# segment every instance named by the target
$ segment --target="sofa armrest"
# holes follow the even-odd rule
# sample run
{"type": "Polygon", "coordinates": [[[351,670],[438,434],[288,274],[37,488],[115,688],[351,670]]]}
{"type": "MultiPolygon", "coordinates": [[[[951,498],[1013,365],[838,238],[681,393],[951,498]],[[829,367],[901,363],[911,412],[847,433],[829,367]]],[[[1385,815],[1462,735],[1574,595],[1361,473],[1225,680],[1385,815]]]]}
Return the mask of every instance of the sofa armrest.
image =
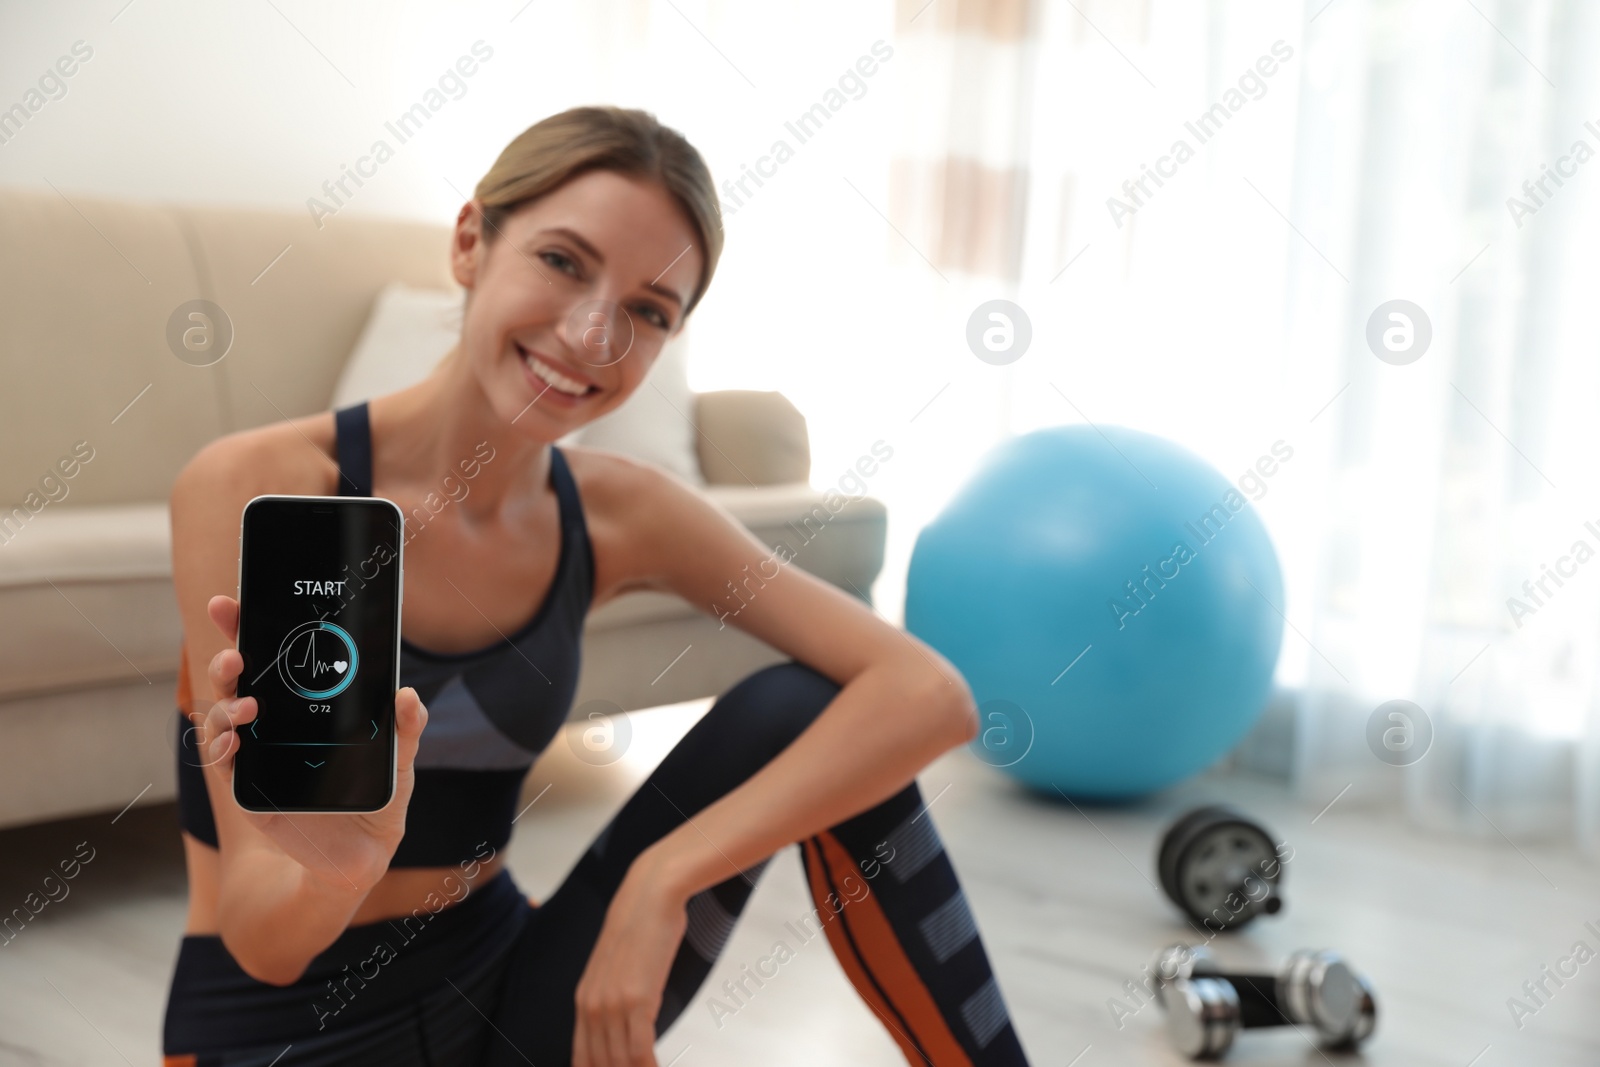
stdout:
{"type": "Polygon", "coordinates": [[[697,452],[701,470],[707,485],[776,485],[808,482],[810,470],[809,441],[805,417],[779,392],[731,390],[696,394],[697,452]]]}

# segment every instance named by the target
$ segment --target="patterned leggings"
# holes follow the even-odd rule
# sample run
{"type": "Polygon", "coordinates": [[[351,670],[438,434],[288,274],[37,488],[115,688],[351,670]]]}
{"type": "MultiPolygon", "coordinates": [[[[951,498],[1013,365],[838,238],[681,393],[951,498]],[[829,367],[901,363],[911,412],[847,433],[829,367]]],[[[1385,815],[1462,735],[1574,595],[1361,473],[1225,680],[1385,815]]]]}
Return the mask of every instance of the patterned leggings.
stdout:
{"type": "MultiPolygon", "coordinates": [[[[375,939],[396,940],[393,922],[352,926],[290,987],[268,987],[242,974],[215,937],[185,937],[168,1006],[164,1044],[169,1067],[353,1064],[481,1064],[491,1067],[570,1065],[575,1015],[574,993],[613,896],[636,855],[754,774],[804,730],[838,692],[838,685],[805,666],[789,663],[758,671],[728,691],[680,741],[595,840],[551,898],[536,907],[514,890],[506,873],[435,918],[431,927],[405,945],[330,1027],[317,1030],[310,1002],[328,1003],[333,981],[350,988],[349,959],[371,959],[375,939]]],[[[953,868],[914,783],[880,804],[799,843],[814,907],[810,917],[787,925],[779,947],[705,998],[712,1015],[735,1014],[774,974],[789,952],[823,933],[855,988],[911,1063],[936,1067],[1026,1065],[1024,1055],[953,868]]],[[[729,937],[766,861],[690,898],[686,934],[672,963],[656,1028],[658,1036],[691,1004],[729,937]]]]}

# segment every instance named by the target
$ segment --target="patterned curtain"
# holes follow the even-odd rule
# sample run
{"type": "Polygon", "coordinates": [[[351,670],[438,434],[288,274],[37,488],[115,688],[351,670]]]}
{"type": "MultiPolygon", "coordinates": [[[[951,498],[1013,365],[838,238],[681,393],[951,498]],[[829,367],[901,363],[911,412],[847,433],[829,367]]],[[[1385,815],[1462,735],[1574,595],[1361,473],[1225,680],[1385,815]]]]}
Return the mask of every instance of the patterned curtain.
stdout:
{"type": "Polygon", "coordinates": [[[1028,152],[1037,24],[1031,0],[899,0],[895,8],[896,45],[906,52],[909,84],[904,90],[901,135],[890,163],[889,217],[904,228],[908,245],[920,249],[941,273],[1019,281],[1029,185],[1028,152]]]}

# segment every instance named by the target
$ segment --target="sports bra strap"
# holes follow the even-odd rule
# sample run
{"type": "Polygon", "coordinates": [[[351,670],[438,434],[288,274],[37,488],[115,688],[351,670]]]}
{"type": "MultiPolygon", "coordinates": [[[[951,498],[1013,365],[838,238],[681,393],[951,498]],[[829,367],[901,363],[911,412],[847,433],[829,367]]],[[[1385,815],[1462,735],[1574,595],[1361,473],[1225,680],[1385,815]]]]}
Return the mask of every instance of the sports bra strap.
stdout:
{"type": "Polygon", "coordinates": [[[550,446],[550,480],[557,495],[560,520],[568,538],[581,538],[587,535],[582,506],[575,481],[562,450],[552,442],[550,446]]]}
{"type": "Polygon", "coordinates": [[[338,496],[373,496],[372,454],[368,403],[364,401],[335,411],[336,451],[340,475],[338,496]]]}

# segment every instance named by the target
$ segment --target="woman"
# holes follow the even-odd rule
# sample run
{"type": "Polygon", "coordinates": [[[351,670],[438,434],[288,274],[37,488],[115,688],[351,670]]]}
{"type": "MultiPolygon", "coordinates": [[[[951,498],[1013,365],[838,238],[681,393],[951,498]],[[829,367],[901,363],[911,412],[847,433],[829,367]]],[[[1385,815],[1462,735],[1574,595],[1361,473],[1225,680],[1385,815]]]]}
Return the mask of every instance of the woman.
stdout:
{"type": "MultiPolygon", "coordinates": [[[[717,701],[603,831],[549,900],[537,905],[518,891],[501,858],[525,770],[563,724],[575,687],[585,612],[629,589],[669,590],[696,605],[716,602],[731,578],[771,553],[725,513],[666,473],[615,455],[555,447],[555,440],[626,401],[706,290],[723,243],[717,200],[705,162],[682,137],[641,111],[582,107],[537,123],[507,146],[456,219],[450,265],[468,294],[460,342],[425,381],[367,404],[229,435],[208,445],[182,471],[171,494],[175,582],[186,633],[180,695],[180,801],[190,885],[188,922],[169,996],[164,1041],[167,1064],[557,1064],[590,1067],[654,1064],[653,1042],[689,1003],[715,960],[766,859],[799,841],[818,920],[854,985],[913,1064],[1025,1063],[964,898],[913,780],[934,757],[974,736],[976,716],[963,678],[940,656],[824,582],[787,567],[734,620],[794,660],[747,677],[717,701]],[[488,455],[470,493],[407,545],[396,789],[389,805],[373,815],[263,815],[239,809],[230,789],[237,734],[258,712],[252,697],[236,701],[238,604],[229,596],[241,506],[259,493],[386,496],[408,514],[462,458],[488,455]],[[621,307],[634,330],[626,355],[588,348],[586,307],[621,307]]],[[[731,1011],[763,983],[749,970],[716,996],[731,1011]]]]}

